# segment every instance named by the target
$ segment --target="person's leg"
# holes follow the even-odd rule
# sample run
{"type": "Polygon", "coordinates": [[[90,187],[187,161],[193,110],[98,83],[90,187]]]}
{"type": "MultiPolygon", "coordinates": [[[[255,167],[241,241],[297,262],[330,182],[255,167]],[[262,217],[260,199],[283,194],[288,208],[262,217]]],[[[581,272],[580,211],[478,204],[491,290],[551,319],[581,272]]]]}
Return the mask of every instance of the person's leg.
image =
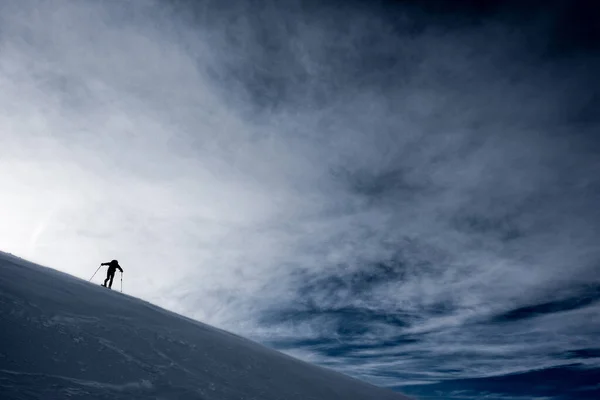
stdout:
{"type": "Polygon", "coordinates": [[[103,285],[101,285],[106,287],[107,286],[107,282],[108,282],[111,276],[110,273],[107,273],[106,280],[105,278],[103,285]]]}
{"type": "Polygon", "coordinates": [[[107,287],[112,288],[113,278],[114,280],[114,274],[115,276],[114,271],[112,275],[111,273],[109,285],[109,286],[107,287]]]}

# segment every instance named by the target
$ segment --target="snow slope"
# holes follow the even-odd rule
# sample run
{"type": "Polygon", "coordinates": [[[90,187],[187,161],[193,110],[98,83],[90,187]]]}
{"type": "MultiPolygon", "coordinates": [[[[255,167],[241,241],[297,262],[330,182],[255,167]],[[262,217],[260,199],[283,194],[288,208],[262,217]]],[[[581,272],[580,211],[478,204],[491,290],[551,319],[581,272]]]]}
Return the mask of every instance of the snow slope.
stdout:
{"type": "Polygon", "coordinates": [[[240,337],[167,311],[146,302],[48,268],[39,266],[0,252],[0,399],[175,399],[246,400],[400,400],[406,397],[297,360],[240,337]]]}

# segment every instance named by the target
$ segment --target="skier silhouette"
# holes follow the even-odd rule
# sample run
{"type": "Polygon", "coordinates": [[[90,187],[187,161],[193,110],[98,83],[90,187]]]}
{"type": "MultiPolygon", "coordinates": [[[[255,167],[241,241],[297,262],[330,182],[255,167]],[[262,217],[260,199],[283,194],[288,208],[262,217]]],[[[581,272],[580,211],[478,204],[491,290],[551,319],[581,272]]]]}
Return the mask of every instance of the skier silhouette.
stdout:
{"type": "Polygon", "coordinates": [[[107,271],[107,276],[102,286],[110,288],[112,287],[113,280],[115,273],[118,268],[122,274],[123,270],[116,260],[112,260],[112,261],[100,264],[102,265],[100,266],[108,265],[109,267],[107,271]],[[107,287],[107,284],[108,280],[109,282],[107,287]]]}

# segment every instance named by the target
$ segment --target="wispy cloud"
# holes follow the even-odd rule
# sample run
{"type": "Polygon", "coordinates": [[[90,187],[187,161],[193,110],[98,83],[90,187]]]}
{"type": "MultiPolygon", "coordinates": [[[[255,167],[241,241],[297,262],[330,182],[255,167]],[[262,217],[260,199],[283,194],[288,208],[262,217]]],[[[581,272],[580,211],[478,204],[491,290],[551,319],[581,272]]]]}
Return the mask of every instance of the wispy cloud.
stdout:
{"type": "Polygon", "coordinates": [[[589,321],[597,313],[599,201],[597,122],[584,106],[590,102],[596,57],[556,59],[543,35],[545,24],[510,24],[498,16],[485,24],[465,23],[460,26],[409,8],[390,8],[387,16],[375,8],[290,5],[288,9],[267,4],[191,7],[162,2],[14,2],[1,5],[0,80],[1,247],[88,279],[99,262],[118,257],[124,267],[127,291],[169,308],[271,344],[299,356],[390,386],[399,377],[411,381],[434,381],[443,377],[482,376],[553,365],[554,355],[592,350],[598,333],[589,321]]]}

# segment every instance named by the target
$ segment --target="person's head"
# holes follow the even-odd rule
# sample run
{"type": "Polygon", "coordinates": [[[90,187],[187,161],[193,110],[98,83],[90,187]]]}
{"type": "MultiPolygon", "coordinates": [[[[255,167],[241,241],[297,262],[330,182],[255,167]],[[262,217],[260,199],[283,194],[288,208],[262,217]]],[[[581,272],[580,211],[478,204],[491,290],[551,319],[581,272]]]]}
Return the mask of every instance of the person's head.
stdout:
{"type": "Polygon", "coordinates": [[[115,264],[118,265],[118,261],[117,260],[113,260],[112,259],[111,264],[115,264]]]}

